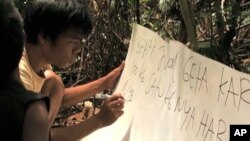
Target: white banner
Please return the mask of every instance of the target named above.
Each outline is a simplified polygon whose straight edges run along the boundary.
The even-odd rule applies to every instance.
[[[124,96],[126,100],[124,109],[125,113],[120,119],[112,125],[96,131],[81,141],[98,141],[102,140],[115,141],[228,141],[230,132],[229,127],[232,124],[250,124],[250,75],[236,71],[224,65],[195,53],[179,42],[171,40],[165,41],[152,31],[139,25],[134,25],[129,49],[125,63],[125,67],[115,92],[121,92]]]

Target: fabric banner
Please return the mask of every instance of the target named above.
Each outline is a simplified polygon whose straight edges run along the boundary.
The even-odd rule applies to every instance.
[[[115,91],[122,93],[126,100],[124,110],[124,115],[118,119],[115,123],[110,126],[97,130],[81,141],[98,141],[102,140],[115,141],[228,141],[230,132],[229,126],[235,124],[250,124],[250,75],[234,70],[222,64],[200,55],[190,50],[186,46],[179,42],[171,40],[166,41],[154,32],[139,25],[134,24],[128,53],[125,62],[125,67]]]

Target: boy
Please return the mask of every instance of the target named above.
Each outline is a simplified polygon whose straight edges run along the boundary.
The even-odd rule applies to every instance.
[[[49,112],[49,123],[52,124],[59,110],[60,106],[66,106],[74,104],[95,94],[104,90],[113,88],[124,67],[124,63],[105,76],[99,79],[84,85],[82,85],[70,88],[65,88],[59,76],[58,76],[50,69],[52,64],[60,68],[66,67],[73,63],[81,50],[81,40],[91,32],[92,28],[92,22],[90,14],[81,0],[35,0],[27,6],[24,17],[24,27],[26,34],[25,50],[19,66],[21,79],[27,89],[50,97],[51,108]]]

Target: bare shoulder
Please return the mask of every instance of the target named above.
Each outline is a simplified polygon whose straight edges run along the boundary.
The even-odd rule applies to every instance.
[[[33,140],[42,141],[42,140],[47,141],[49,138],[49,132],[48,117],[48,113],[45,102],[43,100],[39,100],[32,103],[31,103],[27,109],[24,119],[23,130],[23,140],[29,141]]]

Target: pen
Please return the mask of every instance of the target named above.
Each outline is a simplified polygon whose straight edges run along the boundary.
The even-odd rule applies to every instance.
[[[96,99],[99,99],[104,100],[111,96],[111,95],[101,93],[97,93],[95,96]],[[123,99],[126,101],[133,101],[131,100]]]
[[[95,95],[96,100],[97,99],[101,99],[104,100],[109,97],[110,97],[110,95],[101,93],[99,93]]]

